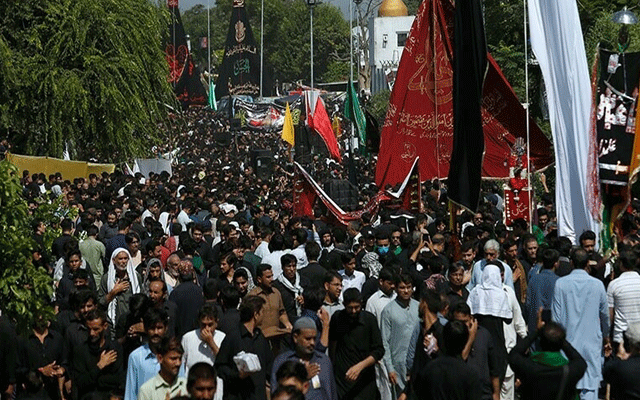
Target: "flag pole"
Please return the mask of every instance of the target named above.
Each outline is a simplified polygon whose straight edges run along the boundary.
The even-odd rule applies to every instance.
[[[263,95],[263,57],[264,49],[263,45],[264,29],[264,0],[262,0],[261,3],[261,32],[260,45],[261,49],[260,56],[260,99],[262,99]]]
[[[353,6],[352,8],[353,1],[351,0],[349,2],[349,12],[350,34],[350,79],[349,86],[347,89],[348,95],[349,95],[353,81]],[[351,120],[351,132],[348,138],[349,152],[350,163],[352,161],[353,154],[352,150],[354,133],[354,124]]]
[[[523,4],[524,10],[524,46],[525,68],[525,104],[527,147],[527,178],[529,190],[529,233],[533,232],[533,190],[531,186],[531,172],[530,149],[530,127],[529,92],[528,69],[528,40],[527,17],[527,0],[524,0]]]
[[[211,90],[211,59],[210,38],[210,0],[208,0],[207,16],[208,22],[207,37],[207,41],[208,63],[208,80],[209,90]]]

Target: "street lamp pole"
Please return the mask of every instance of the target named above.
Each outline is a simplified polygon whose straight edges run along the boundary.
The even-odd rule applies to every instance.
[[[311,91],[314,87],[314,55],[313,32],[313,10],[315,6],[319,3],[319,0],[306,0],[308,6],[310,10],[310,68],[310,81]]]
[[[261,5],[261,32],[260,45],[261,49],[260,54],[260,99],[262,99],[263,95],[263,60],[264,48],[263,44],[264,30],[264,0],[262,0]]]

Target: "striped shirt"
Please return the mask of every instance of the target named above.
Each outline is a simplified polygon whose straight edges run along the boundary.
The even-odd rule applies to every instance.
[[[622,342],[623,338],[623,332],[627,330],[628,325],[632,323],[640,322],[640,275],[634,271],[626,271],[610,283],[607,290],[608,307],[614,309],[613,338],[614,342]]]

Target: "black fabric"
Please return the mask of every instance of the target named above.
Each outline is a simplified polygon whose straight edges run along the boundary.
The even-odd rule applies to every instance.
[[[419,384],[415,385],[416,389],[417,398],[421,400],[476,400],[482,398],[480,380],[475,370],[469,366],[460,358],[455,358],[448,356],[442,356],[429,363],[418,373],[417,377]]]
[[[280,292],[285,309],[290,322],[293,324],[298,318],[296,306],[296,301],[294,293],[287,288],[284,284],[277,280],[272,282],[272,286],[280,291]],[[300,285],[303,289],[309,287],[310,283],[308,279],[304,276],[300,276]]]
[[[176,336],[180,337],[185,333],[197,328],[197,316],[200,309],[204,302],[204,297],[202,289],[193,282],[183,282],[174,288],[168,299],[175,303],[177,307],[176,328]]]
[[[323,287],[325,274],[326,274],[327,270],[322,266],[316,262],[310,262],[306,267],[299,270],[299,274],[307,280],[308,280],[310,286]]]
[[[238,309],[229,309],[224,312],[219,319],[217,329],[226,334],[229,334],[234,331],[237,330],[240,324],[240,317]]]
[[[523,340],[519,341],[509,354],[509,364],[515,373],[517,378],[521,380],[521,384],[520,391],[522,400],[538,400],[543,399],[556,400],[563,373],[563,368],[559,367],[547,366],[536,363],[527,356],[526,352],[538,337],[538,332],[532,332]],[[574,400],[576,393],[576,385],[586,371],[587,365],[585,361],[580,355],[569,343],[565,341],[562,349],[569,361],[569,378],[567,386],[562,400]]]
[[[260,89],[260,65],[259,54],[245,7],[244,0],[234,0],[231,15],[228,33],[226,38],[224,55],[215,89],[216,99],[229,95],[245,95],[258,96]],[[263,83],[265,88],[270,86]]]
[[[638,371],[640,371],[640,355],[634,354],[624,361],[616,357],[609,360],[605,363],[603,371],[603,377],[606,382],[611,384],[611,390],[612,398],[617,399],[640,399],[640,381],[638,378]]]
[[[467,360],[467,364],[475,370],[480,380],[482,391],[482,395],[481,399],[486,400],[491,400],[493,391],[491,377],[499,376],[498,365],[498,358],[493,339],[488,331],[479,325],[477,332],[471,351]]]
[[[331,199],[341,208],[346,211],[355,211],[358,206],[358,191],[357,187],[347,180],[333,179],[325,183],[324,190]]]
[[[178,99],[181,103],[184,109],[191,105],[206,105],[208,100],[206,91],[200,79],[200,74],[198,69],[194,63],[191,54],[189,54],[181,74],[180,78],[175,86],[174,90]]]
[[[18,352],[17,351],[17,346],[8,344],[17,342],[17,338],[15,328],[5,314],[0,317],[0,343],[4,344],[3,349],[0,353],[0,391],[4,392],[8,385],[16,383],[16,372]]]
[[[372,355],[377,361],[383,357],[385,351],[383,345],[378,323],[374,315],[366,311],[361,311],[358,318],[352,319],[345,310],[339,310],[332,316],[330,324],[330,342],[333,350],[331,355],[335,373],[338,396],[342,400],[365,398],[371,394],[375,396],[376,390],[374,365],[362,371],[355,382],[348,381],[345,376],[349,368]]]
[[[124,357],[122,348],[117,341],[111,341],[107,338],[104,346],[100,347],[96,345],[86,342],[79,346],[74,352],[74,356],[71,363],[75,387],[77,388],[79,397],[80,398],[92,392],[98,392],[107,393],[111,391],[119,391],[124,389],[125,378]],[[117,351],[117,358],[113,363],[100,370],[97,365],[103,351],[109,352],[113,350]]]
[[[507,321],[496,316],[479,315],[475,315],[479,325],[487,329],[491,335],[495,344],[497,365],[496,370],[499,374],[501,380],[504,378],[507,367],[507,354],[505,344],[505,340],[503,324]]]
[[[266,400],[265,386],[271,375],[271,368],[274,358],[268,343],[260,329],[256,328],[252,335],[242,323],[233,332],[228,332],[220,347],[215,366],[219,377],[225,382],[224,389],[224,400]],[[260,360],[261,370],[252,374],[248,378],[240,379],[233,357],[241,351],[256,354]]]
[[[365,107],[364,112],[366,120],[366,144],[367,150],[371,153],[377,154],[379,150],[380,146],[380,133],[378,121]]]
[[[60,258],[64,257],[65,255],[64,247],[69,241],[74,240],[72,236],[68,234],[61,234],[63,235],[55,239],[52,245],[52,254],[56,262]]]
[[[453,143],[448,180],[448,195],[449,199],[465,207],[475,211],[478,206],[480,196],[482,163],[484,150],[484,139],[481,110],[483,82],[485,73],[487,69],[487,53],[483,23],[482,2],[478,0],[458,0],[455,5],[454,28],[455,38],[453,75],[453,92],[454,126]]]
[[[18,367],[17,372],[19,379],[25,377],[28,372],[33,371],[50,364],[55,361],[57,365],[67,368],[67,361],[64,357],[64,340],[61,334],[54,330],[49,329],[43,343],[31,332],[28,336],[20,338],[19,342],[18,359]],[[43,383],[48,394],[52,399],[59,399],[59,394],[57,380],[56,378],[49,378],[42,376]]]

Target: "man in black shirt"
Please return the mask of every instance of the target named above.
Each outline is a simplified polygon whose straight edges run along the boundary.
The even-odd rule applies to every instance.
[[[54,330],[49,328],[49,323],[41,317],[37,317],[34,328],[26,337],[21,338],[18,347],[18,376],[23,380],[29,372],[37,370],[40,373],[44,383],[46,392],[52,400],[60,399],[62,395],[59,389],[59,381],[64,380],[66,361],[64,357],[64,340],[61,334]]]
[[[240,324],[240,316],[237,308],[240,300],[240,295],[237,288],[230,286],[221,290],[221,301],[224,311],[219,320],[217,329],[227,334],[237,330]]]
[[[343,302],[345,309],[336,311],[330,321],[330,357],[334,366],[338,396],[342,400],[362,399],[370,400],[376,398],[378,391],[375,380],[374,364],[384,357],[384,349],[378,323],[374,315],[362,309],[362,296],[356,288],[348,288],[343,295]]]
[[[561,399],[566,400],[576,399],[576,385],[587,369],[587,364],[581,356],[566,340],[566,333],[562,326],[552,321],[547,323],[542,322],[542,307],[538,313],[537,331],[532,332],[512,349],[509,355],[509,364],[522,383],[520,388],[522,400],[557,399],[558,394],[562,389],[563,393]],[[540,340],[541,352],[534,352],[527,356],[527,351],[538,337]],[[566,358],[559,351],[564,351]]]
[[[640,398],[640,381],[638,378],[638,371],[640,371],[640,324],[636,323],[631,323],[624,335],[624,343],[620,344],[616,356],[605,362],[603,373],[604,380],[611,384],[613,399],[635,399]]]
[[[219,376],[224,382],[224,400],[267,400],[268,381],[273,360],[273,356],[268,343],[261,331],[257,326],[262,318],[265,301],[262,297],[248,295],[240,307],[240,328],[228,333],[220,347],[215,364]],[[260,370],[252,372],[238,369],[233,358],[242,351],[257,355],[260,362]]]
[[[481,384],[478,375],[472,367],[466,364],[462,357],[462,352],[467,343],[469,335],[466,324],[460,321],[450,321],[443,329],[444,340],[446,347],[445,353],[427,364],[417,375],[417,383],[414,388],[420,400],[476,400],[482,398]]]
[[[78,391],[78,398],[82,400],[86,395],[86,398],[100,398],[95,396],[105,395],[112,391],[122,391],[124,388],[125,376],[123,364],[123,349],[117,341],[111,341],[108,334],[107,314],[100,310],[96,310],[89,313],[86,317],[86,322],[89,334],[89,339],[75,348],[72,362],[73,381]]]
[[[195,271],[191,260],[186,259],[181,261],[180,268],[180,284],[176,286],[170,294],[169,299],[177,305],[176,336],[179,337],[185,333],[194,329],[197,327],[197,315],[199,310],[204,303],[204,297],[202,289],[194,282],[195,276]]]

